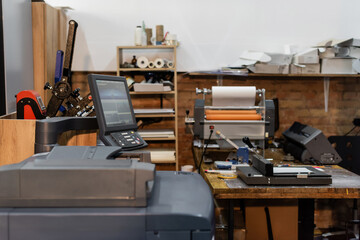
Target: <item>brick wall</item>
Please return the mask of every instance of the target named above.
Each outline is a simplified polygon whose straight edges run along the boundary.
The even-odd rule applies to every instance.
[[[266,89],[266,99],[278,98],[279,102],[280,129],[276,133],[276,137],[281,137],[281,133],[292,125],[295,120],[300,122],[322,130],[325,136],[338,135],[342,135],[348,132],[352,127],[352,121],[354,117],[360,117],[360,77],[356,78],[353,77],[349,78],[342,77],[330,78],[330,82],[328,108],[328,112],[324,112],[324,83],[323,78],[319,77],[238,77],[228,78],[224,77],[223,82],[223,86],[256,86],[257,89],[262,88]],[[192,141],[192,135],[185,132],[185,126],[184,121],[186,109],[190,109],[190,116],[193,115],[194,100],[203,96],[195,94],[195,88],[211,88],[211,86],[217,85],[217,81],[216,77],[190,77],[187,75],[179,74],[178,79],[179,149],[179,166],[189,164],[193,164],[193,159],[191,147]],[[90,72],[75,72],[72,79],[74,86],[81,88],[81,94],[84,95],[89,91],[87,84],[87,75]],[[116,75],[112,72],[100,73],[101,74]]]

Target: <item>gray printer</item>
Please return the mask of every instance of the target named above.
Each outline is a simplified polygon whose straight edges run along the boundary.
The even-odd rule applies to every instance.
[[[120,148],[104,146],[91,147],[75,146],[70,147],[58,146],[48,153],[37,154],[17,164],[8,165],[0,167],[0,240],[34,239],[38,240],[67,239],[128,239],[145,239],[150,240],[161,239],[198,240],[212,239],[214,235],[214,209],[212,195],[207,185],[200,175],[193,173],[164,171],[156,172],[154,164],[141,162],[133,159],[117,160]]]

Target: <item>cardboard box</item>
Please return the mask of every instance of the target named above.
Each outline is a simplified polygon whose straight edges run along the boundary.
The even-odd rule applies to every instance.
[[[357,74],[357,72],[353,69],[352,65],[355,60],[354,58],[324,58],[326,59],[322,59],[321,68],[321,73],[324,74]]]
[[[313,48],[300,53],[296,54],[293,59],[293,63],[300,64],[315,64],[319,63],[319,58],[318,49]]]
[[[253,71],[255,73],[262,73],[279,74],[289,74],[289,65],[279,65],[273,64],[257,63],[256,65],[255,63],[255,67]]]
[[[309,64],[303,65],[291,64],[290,67],[290,73],[293,74],[320,74],[320,65],[319,63],[317,64]]]
[[[285,200],[280,203],[279,201],[274,201],[270,200],[266,201],[257,200],[251,201],[247,201],[245,206],[246,232],[246,239],[253,240],[264,239],[268,239],[267,224],[265,209],[265,207],[268,207],[272,229],[274,239],[281,240],[298,239],[298,210],[297,201],[291,200]]]
[[[267,64],[280,65],[287,65],[291,64],[293,58],[293,54],[289,54],[275,53],[265,53],[271,57],[271,61],[269,62],[267,62]]]
[[[337,43],[338,46],[343,47],[349,47],[353,46],[354,47],[360,47],[360,39],[350,38],[352,39],[347,39]]]
[[[335,49],[331,47],[327,48],[323,48],[319,49],[319,57],[320,59],[327,58],[334,58],[335,56]]]

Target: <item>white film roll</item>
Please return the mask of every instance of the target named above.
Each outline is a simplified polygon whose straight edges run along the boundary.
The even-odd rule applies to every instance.
[[[153,61],[149,61],[148,67],[151,68],[155,68],[155,65]]]
[[[212,89],[212,105],[215,106],[253,106],[255,105],[256,93],[256,87],[254,86],[241,87],[237,86],[213,86]]]
[[[173,62],[169,60],[166,62],[167,67],[169,68],[173,68],[174,66]]]
[[[137,66],[140,68],[147,68],[149,63],[149,61],[146,57],[142,56],[138,58],[137,61]]]
[[[158,58],[154,60],[155,67],[158,68],[163,68],[165,65],[165,61],[163,59],[159,58]]]

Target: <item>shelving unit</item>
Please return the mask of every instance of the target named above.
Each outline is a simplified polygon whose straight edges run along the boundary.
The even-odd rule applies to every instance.
[[[154,123],[148,123],[143,127],[139,125],[139,132],[143,129],[152,130],[160,130],[169,129],[173,130],[174,135],[165,137],[154,137],[147,135],[142,138],[149,144],[148,149],[151,152],[159,149],[173,151],[175,155],[174,160],[160,159],[153,159],[153,162],[160,166],[166,165],[166,167],[159,169],[174,170],[179,170],[178,157],[178,128],[177,105],[177,83],[176,60],[176,46],[117,46],[117,75],[120,76],[132,77],[136,83],[138,83],[144,80],[146,74],[166,74],[170,76],[174,88],[170,91],[153,91],[135,92],[130,89],[130,93],[134,109],[158,109],[169,108],[174,109],[174,112],[166,113],[161,112],[157,113],[136,113],[135,115],[138,121],[146,122],[154,119]],[[154,68],[126,68],[120,67],[126,62],[130,63],[134,55],[137,57],[144,56],[152,61],[158,58],[167,59],[172,61],[174,67]]]

